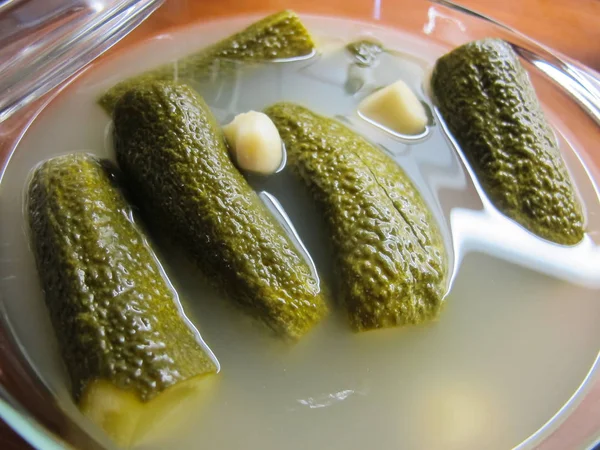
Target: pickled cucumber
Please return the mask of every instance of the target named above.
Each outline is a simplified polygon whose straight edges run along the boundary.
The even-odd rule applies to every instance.
[[[132,211],[119,190],[112,166],[86,154],[72,154],[49,159],[35,170],[28,192],[28,209],[32,245],[47,305],[63,359],[71,379],[73,396],[85,414],[104,428],[117,443],[126,446],[140,438],[141,431],[156,422],[179,406],[181,386],[189,393],[198,389],[202,390],[217,369],[212,355],[191,329],[178,307],[176,295],[143,235],[131,218]]]
[[[288,153],[288,164],[304,182],[321,208],[328,221],[337,261],[338,275],[351,326],[357,331],[410,324],[419,324],[435,317],[440,309],[446,288],[447,257],[439,230],[426,204],[406,174],[387,156],[361,137],[337,121],[320,116],[303,107],[287,103],[278,103],[265,110],[277,126]]]
[[[358,65],[362,67],[369,67],[374,65],[380,55],[384,51],[384,47],[379,43],[369,39],[363,39],[354,41],[346,45],[346,50],[351,54]]]
[[[561,157],[557,140],[545,117],[527,74],[510,45],[499,39],[486,39],[466,44],[441,57],[436,63],[432,76],[432,89],[443,117],[492,203],[502,212],[538,236],[560,244],[577,244],[584,236],[583,212],[565,164]]]
[[[152,82],[141,84],[124,94],[117,104],[113,113],[115,147],[118,162],[126,174],[146,218],[160,225],[187,249],[204,274],[226,290],[241,306],[281,336],[299,338],[324,316],[327,309],[317,279],[281,227],[230,160],[222,132],[202,98],[189,87],[171,82]]]
[[[310,56],[314,51],[315,47],[310,35],[296,14],[291,11],[283,11],[267,17],[251,25],[242,31],[196,53],[177,61],[177,79],[182,81],[189,80],[198,80],[209,75],[217,69],[221,75],[229,70],[235,70],[235,62],[257,62]],[[168,64],[151,71],[119,83],[110,89],[100,97],[99,104],[109,113],[113,110],[115,103],[122,94],[142,81],[174,80],[175,72],[173,64]]]

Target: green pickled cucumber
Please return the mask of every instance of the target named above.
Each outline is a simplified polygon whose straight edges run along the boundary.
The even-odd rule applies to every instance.
[[[203,99],[189,87],[169,82],[144,83],[124,94],[117,104],[113,113],[115,145],[118,162],[128,178],[146,217],[159,224],[188,249],[202,271],[230,294],[245,309],[281,336],[299,338],[324,316],[326,309],[318,281],[312,274],[309,267],[282,228],[230,160],[222,132]]]
[[[236,62],[256,62],[296,58],[309,56],[314,53],[315,47],[312,38],[296,14],[291,11],[284,11],[270,15],[251,25],[242,31],[196,53],[177,61],[177,79],[181,81],[202,79],[216,70],[221,74],[227,72],[229,64],[233,70]],[[174,79],[175,73],[173,64],[168,64],[151,71],[119,83],[110,89],[100,97],[99,104],[110,114],[119,97],[129,89],[144,81],[170,81]]]
[[[339,277],[351,325],[357,331],[410,324],[419,324],[436,316],[442,304],[446,289],[447,258],[441,235],[426,204],[408,177],[397,164],[367,141],[338,122],[318,115],[301,106],[279,102],[265,111],[276,124],[288,152],[288,164],[307,186],[327,218],[336,255]]]
[[[527,73],[510,45],[498,39],[486,39],[466,44],[441,57],[436,63],[431,80],[432,88],[441,113],[450,131],[456,139],[491,202],[502,212],[538,236],[560,244],[577,244],[584,236],[583,212],[565,164],[561,157],[558,142],[545,117]]]
[[[384,51],[384,47],[378,42],[368,39],[364,39],[360,40],[354,41],[346,45],[346,50],[351,54],[358,65],[362,67],[369,67],[374,65],[380,55]]]
[[[191,382],[216,372],[215,362],[184,318],[177,303],[177,297],[144,236],[132,220],[132,211],[121,193],[111,166],[87,154],[72,154],[49,159],[36,169],[28,190],[28,211],[32,245],[47,305],[63,359],[71,379],[73,396],[85,412],[107,430],[117,442],[130,443],[146,404],[152,404],[154,417],[170,409],[165,394],[181,384],[189,387]]]

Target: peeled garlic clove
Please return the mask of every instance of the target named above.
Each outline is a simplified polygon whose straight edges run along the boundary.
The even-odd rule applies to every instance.
[[[384,127],[394,132],[406,135],[416,135],[421,134],[425,130],[428,120],[425,109],[415,94],[403,80],[398,81],[384,88],[377,91],[366,98],[360,103],[358,112],[366,119],[376,124]]]
[[[223,127],[224,134],[232,152],[235,161],[240,169],[265,175],[274,173],[280,168],[283,157],[283,151],[282,142],[278,131],[271,119],[264,113],[252,111],[238,115],[228,124]]]

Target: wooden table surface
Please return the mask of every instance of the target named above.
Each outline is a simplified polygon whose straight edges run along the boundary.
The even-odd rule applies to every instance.
[[[600,0],[456,0],[456,2],[472,8],[515,28],[534,39],[571,57],[600,72]]]
[[[544,44],[555,49],[572,58],[579,61],[600,72],[600,0],[457,0],[457,2],[494,18],[517,29]],[[0,421],[0,449],[7,450],[18,450],[30,448],[10,429]],[[389,8],[390,1],[383,0],[381,5],[385,8]]]

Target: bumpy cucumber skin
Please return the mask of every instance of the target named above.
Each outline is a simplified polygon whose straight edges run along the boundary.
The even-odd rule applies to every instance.
[[[141,85],[127,92],[117,104],[113,115],[115,142],[118,162],[128,176],[132,190],[138,198],[146,217],[160,224],[188,250],[204,273],[222,287],[249,312],[283,337],[299,338],[323,317],[327,309],[318,284],[310,269],[281,227],[230,160],[222,132],[203,99],[189,87],[169,82],[155,82]]]
[[[441,57],[437,62],[432,75],[432,88],[441,113],[451,132],[456,139],[490,200],[502,212],[538,236],[560,244],[572,245],[582,240],[584,233],[584,220],[582,210],[567,169],[561,157],[557,140],[544,115],[528,75],[509,44],[497,39],[487,39],[466,44]]]
[[[266,17],[243,30],[209,47],[182,59],[177,62],[177,77],[179,81],[192,80],[199,80],[216,71],[220,74],[235,70],[237,62],[256,62],[296,58],[310,55],[315,51],[315,46],[310,35],[296,14],[291,11],[283,11]],[[99,103],[108,113],[112,112],[118,98],[131,88],[142,82],[155,81],[170,81],[174,79],[175,73],[173,64],[168,64],[151,71],[119,83],[110,89],[100,97]]]
[[[340,281],[351,325],[357,331],[411,324],[419,324],[436,316],[442,304],[446,288],[447,258],[440,233],[427,206],[410,180],[398,165],[364,139],[338,122],[318,115],[301,106],[281,102],[264,110],[276,124],[288,152],[288,164],[305,183],[327,218],[336,254]]]
[[[132,220],[132,211],[119,189],[111,165],[86,154],[72,154],[49,159],[36,169],[28,191],[28,209],[32,246],[47,305],[63,358],[71,379],[74,399],[79,400],[89,382],[105,379],[119,388],[133,392],[143,401],[149,400],[168,387],[191,377],[216,371],[215,364],[198,342],[196,336],[184,321],[176,304],[176,295],[162,271],[156,258],[141,232]]]

